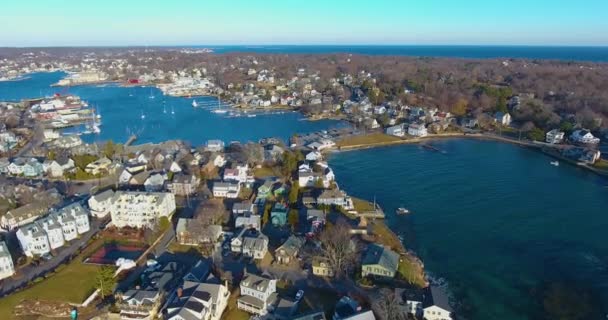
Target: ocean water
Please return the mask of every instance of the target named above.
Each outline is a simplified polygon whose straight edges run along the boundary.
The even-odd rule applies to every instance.
[[[57,93],[68,93],[78,95],[96,109],[102,117],[101,134],[82,135],[83,141],[90,142],[110,140],[117,142],[125,142],[131,134],[137,134],[138,138],[136,144],[151,142],[159,142],[174,139],[181,139],[197,145],[203,144],[210,139],[221,139],[227,143],[231,141],[257,141],[262,138],[277,137],[286,140],[295,133],[308,133],[338,127],[348,126],[345,122],[330,120],[308,121],[298,112],[287,112],[279,114],[258,114],[254,117],[228,117],[228,114],[215,114],[210,111],[217,106],[217,98],[201,97],[195,98],[201,108],[192,108],[192,99],[163,96],[159,89],[148,87],[122,87],[115,85],[74,86],[69,88],[49,87],[63,77],[63,72],[29,74],[27,79],[19,81],[0,82],[0,101],[16,101],[26,98],[48,96]],[[155,99],[149,99],[152,94]]]
[[[608,62],[608,47],[554,46],[498,46],[434,45],[395,45],[391,46],[385,45],[282,45],[254,46],[234,45],[232,46],[194,46],[201,48],[212,48],[216,53],[239,52],[286,54],[315,54],[346,53],[370,55],[394,55],[424,57],[445,57],[485,59],[494,58],[514,58],[577,61]]]
[[[608,243],[605,236],[608,225],[608,180],[566,164],[556,167],[549,164],[552,159],[540,153],[513,145],[486,141],[464,140],[446,140],[432,143],[446,153],[428,151],[416,145],[410,145],[337,153],[328,158],[341,187],[354,196],[370,199],[376,198],[387,214],[389,226],[403,237],[406,246],[415,250],[423,260],[427,271],[448,281],[455,297],[465,308],[465,318],[476,320],[499,319],[503,320],[539,319],[542,312],[542,294],[539,289],[543,284],[559,282],[575,283],[599,297],[599,306],[608,310]],[[395,216],[397,207],[407,207],[413,214],[409,216]]]

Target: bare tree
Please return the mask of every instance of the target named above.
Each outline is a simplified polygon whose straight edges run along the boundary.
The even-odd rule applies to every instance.
[[[388,288],[384,288],[379,290],[375,295],[372,300],[373,300],[371,307],[378,319],[383,320],[405,320],[406,316],[404,312],[399,305],[397,297],[394,291]]]
[[[196,211],[195,215],[196,219],[200,222],[202,226],[207,226],[215,224],[221,224],[225,222],[229,219],[229,213],[221,201],[211,200],[199,205]]]
[[[341,277],[348,273],[356,261],[358,251],[357,246],[351,236],[350,232],[351,228],[347,222],[341,219],[334,225],[329,225],[319,236],[321,243],[320,253],[328,262],[336,277]]]

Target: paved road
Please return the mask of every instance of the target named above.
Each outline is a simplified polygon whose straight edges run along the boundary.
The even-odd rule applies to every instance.
[[[91,230],[77,239],[71,242],[68,247],[63,247],[58,250],[57,255],[50,260],[41,262],[41,264],[37,266],[31,264],[19,269],[19,277],[15,278],[5,279],[0,288],[0,297],[9,294],[18,288],[23,287],[30,281],[36,278],[44,275],[58,267],[61,264],[73,258],[78,250],[84,248],[92,237],[100,230],[100,226],[105,222],[97,219],[91,219]]]

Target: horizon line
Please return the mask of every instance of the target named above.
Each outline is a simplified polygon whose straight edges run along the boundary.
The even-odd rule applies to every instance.
[[[292,43],[277,44],[277,43],[266,44],[262,43],[230,44],[212,44],[151,44],[147,45],[141,44],[119,44],[97,45],[44,45],[22,46],[0,46],[0,49],[17,49],[40,48],[163,48],[167,48],[210,47],[275,47],[280,46],[303,47],[342,47],[346,46],[359,47],[533,47],[556,48],[608,48],[608,44],[448,44],[415,44],[411,43],[395,44],[391,43],[383,44],[351,43],[334,44],[322,43],[308,43],[304,44]]]

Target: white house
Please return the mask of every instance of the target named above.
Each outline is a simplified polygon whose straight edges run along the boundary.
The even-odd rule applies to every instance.
[[[572,142],[584,144],[599,144],[600,140],[600,139],[594,136],[589,130],[585,129],[580,129],[575,131],[571,134],[570,139]]]
[[[160,191],[164,189],[165,182],[165,178],[163,174],[157,173],[156,174],[150,175],[146,180],[144,183],[144,187],[147,192],[156,192]]]
[[[240,184],[237,182],[217,182],[217,181],[213,183],[213,196],[217,198],[228,198],[232,199],[237,198],[240,192]]]
[[[401,137],[405,136],[406,132],[403,124],[398,125],[392,126],[386,129],[386,134],[395,136],[400,137]]]
[[[248,175],[249,169],[248,165],[246,164],[242,166],[240,166],[240,165],[235,168],[231,169],[225,169],[224,171],[224,175],[223,177],[224,181],[232,181],[240,183],[246,183],[249,179]]]
[[[34,222],[17,229],[16,236],[25,255],[32,257],[36,255],[40,256],[46,254],[50,253],[50,246],[48,238],[44,229],[41,225],[36,222]]]
[[[449,304],[449,300],[447,295],[443,288],[431,285],[427,290],[427,292],[425,295],[423,303],[423,318],[429,320],[452,320],[452,314],[453,310]]]
[[[182,286],[178,288],[174,299],[168,303],[166,310],[168,312],[164,319],[171,320],[220,320],[223,313],[227,306],[230,294],[227,284],[201,283],[186,280]]]
[[[161,217],[168,217],[176,210],[175,197],[172,193],[166,192],[142,192],[118,191],[113,196],[109,210],[112,220],[112,224],[119,228],[125,227],[144,228],[153,228]]]
[[[114,191],[110,189],[107,190],[92,196],[88,199],[88,204],[92,215],[99,218],[105,217],[110,211],[112,207],[112,203],[114,199]]]
[[[512,119],[510,113],[496,112],[494,119],[494,122],[498,123],[505,126],[509,126],[511,123]]]
[[[308,143],[307,147],[313,150],[321,151],[325,149],[331,148],[335,146],[335,142],[329,139],[322,139],[309,144]]]
[[[318,151],[312,151],[307,154],[306,153],[305,159],[308,161],[317,161],[322,159],[322,154]]]
[[[264,315],[268,313],[268,307],[274,304],[277,298],[276,289],[276,279],[268,278],[252,274],[247,274],[240,283],[240,296],[237,302],[237,307],[240,309],[253,314]]]
[[[213,152],[222,152],[225,146],[224,142],[220,140],[209,140],[207,143],[207,150]]]
[[[219,167],[219,168],[223,167],[226,163],[227,162],[224,156],[220,154],[217,154],[213,159],[213,164],[215,167]]]
[[[268,251],[268,247],[269,241],[268,237],[262,233],[256,230],[252,229],[242,229],[238,236],[234,237],[231,241],[231,251],[237,253],[242,253],[242,255],[246,257],[250,257],[256,259],[263,259]]]
[[[546,133],[546,142],[552,144],[558,144],[564,141],[564,132],[557,130],[559,129],[554,129]]]
[[[11,255],[5,242],[0,240],[0,280],[10,277],[15,273],[13,261]]]
[[[424,124],[420,124],[414,123],[415,124],[410,124],[408,128],[408,134],[412,136],[419,137],[424,137],[428,135],[428,133],[427,129]]]

